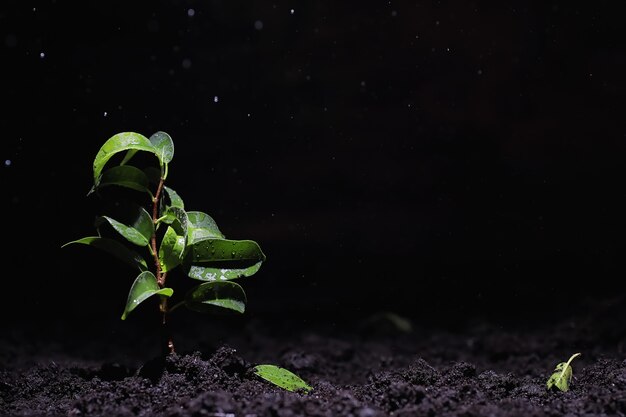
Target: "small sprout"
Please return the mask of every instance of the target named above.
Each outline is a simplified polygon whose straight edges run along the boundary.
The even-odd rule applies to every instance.
[[[550,377],[547,382],[547,389],[549,390],[556,386],[560,391],[565,392],[569,390],[569,385],[571,381],[573,374],[571,363],[575,358],[581,355],[581,353],[576,353],[571,356],[567,362],[562,362],[556,365],[554,372]]]
[[[261,378],[279,387],[292,392],[299,391],[303,391],[307,394],[313,388],[295,374],[286,369],[273,365],[258,365],[253,368],[255,374]]]
[[[391,312],[385,313],[385,317],[394,325],[396,329],[404,333],[411,333],[413,329],[412,324],[410,320],[395,313]]]
[[[412,322],[409,319],[398,314],[390,311],[385,311],[374,314],[366,320],[367,324],[378,326],[390,327],[394,330],[403,333],[411,333],[413,330]]]

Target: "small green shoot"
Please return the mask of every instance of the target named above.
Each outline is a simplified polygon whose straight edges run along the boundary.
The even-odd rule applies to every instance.
[[[163,353],[174,353],[174,345],[167,331],[166,323],[169,315],[180,305],[197,312],[218,313],[228,312],[241,313],[245,311],[246,296],[242,288],[232,280],[256,274],[266,257],[256,242],[249,240],[227,240],[210,215],[197,211],[186,211],[181,196],[165,184],[174,154],[173,140],[166,132],[157,132],[149,138],[134,132],[123,132],[113,136],[102,145],[93,162],[93,186],[87,195],[103,195],[102,189],[119,187],[133,190],[129,202],[116,200],[114,205],[127,208],[120,213],[124,219],[116,219],[107,215],[98,216],[95,223],[97,235],[75,240],[64,245],[77,244],[92,246],[109,253],[140,272],[132,284],[122,316],[123,321],[141,303],[158,295],[164,341]],[[168,301],[174,294],[174,290],[166,285],[170,274],[177,266],[189,278],[200,282],[183,295],[173,307],[168,307]],[[130,165],[138,151],[152,155],[153,164],[143,169]]]
[[[567,362],[562,362],[556,365],[554,372],[550,377],[547,382],[547,389],[549,390],[556,386],[560,391],[565,392],[569,390],[569,385],[573,376],[573,371],[571,366],[572,360],[581,355],[581,353],[576,353],[571,356]]]
[[[313,388],[299,377],[287,369],[272,365],[258,365],[253,368],[254,373],[261,378],[279,387],[292,392],[301,391],[307,393]]]
[[[364,324],[374,326],[377,328],[389,328],[392,330],[402,333],[410,333],[413,331],[413,327],[412,323],[409,319],[391,311],[382,311],[372,315],[366,320]]]

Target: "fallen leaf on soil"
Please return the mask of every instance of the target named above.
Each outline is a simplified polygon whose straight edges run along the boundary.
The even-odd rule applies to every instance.
[[[253,368],[255,374],[265,380],[273,384],[289,391],[296,391],[301,390],[307,393],[313,388],[299,377],[288,370],[274,365],[258,365]]]

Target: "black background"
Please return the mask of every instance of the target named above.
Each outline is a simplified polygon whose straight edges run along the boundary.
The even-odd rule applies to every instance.
[[[623,292],[624,180],[626,64],[621,14],[603,2],[506,2],[495,6],[480,2],[241,2],[219,1],[121,2],[3,2],[0,11],[2,174],[4,301],[9,321],[29,316],[118,319],[135,272],[89,247],[59,248],[64,242],[92,234],[99,202],[85,196],[91,185],[91,163],[101,144],[116,132],[135,131],[148,136],[161,129],[173,137],[177,150],[170,167],[169,185],[184,197],[187,208],[210,212],[228,238],[257,240],[269,259],[258,274],[242,282],[248,293],[250,315],[268,312],[329,315],[390,310],[429,320],[477,315],[517,318],[554,314],[588,296],[607,297]]]

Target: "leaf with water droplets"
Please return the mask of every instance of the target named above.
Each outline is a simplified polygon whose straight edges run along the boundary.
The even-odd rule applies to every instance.
[[[260,261],[246,268],[239,268],[228,265],[226,263],[217,268],[213,267],[198,266],[193,264],[185,265],[185,273],[191,278],[203,281],[231,280],[254,275],[260,268],[262,263]]]
[[[224,313],[230,311],[241,313],[245,311],[246,296],[243,288],[234,282],[225,281],[219,282],[207,282],[199,285],[188,292],[185,298],[185,303],[186,307],[194,311],[206,313]]]
[[[206,239],[204,239],[189,245],[193,255],[193,262],[198,263],[210,263],[223,261],[232,262],[248,262],[255,263],[259,261],[265,261],[266,258],[258,244],[251,240]]]
[[[146,271],[148,268],[145,260],[138,254],[125,246],[116,240],[97,236],[92,237],[87,237],[64,244],[62,247],[72,244],[80,244],[89,245],[97,248],[109,253],[124,262],[132,266],[137,268],[141,271]]]
[[[129,313],[133,311],[138,305],[153,295],[160,295],[168,297],[172,297],[173,291],[171,288],[164,288],[160,289],[158,285],[157,280],[153,273],[149,271],[145,271],[138,275],[130,289],[126,305],[121,319],[125,320]]]
[[[99,227],[102,223],[107,222],[122,236],[132,243],[139,246],[146,246],[149,244],[149,240],[136,229],[135,229],[107,216],[102,216],[97,219],[96,223],[96,227]]]
[[[161,242],[159,253],[159,260],[161,264],[162,271],[167,272],[171,270],[181,263],[182,259],[182,255],[185,248],[185,240],[184,236],[178,235],[174,228],[169,225]]]
[[[188,227],[189,223],[188,217],[186,212],[184,209],[177,207],[169,207],[166,212],[164,220],[165,223],[170,224],[174,228],[178,235],[185,237],[185,245],[187,246]]]
[[[174,146],[172,138],[166,132],[159,131],[152,135],[149,139],[152,144],[157,151],[157,155],[162,163],[167,164],[173,159],[174,151]]]
[[[99,150],[95,158],[93,165],[93,171],[94,185],[96,188],[100,185],[102,171],[107,162],[115,155],[120,152],[131,150],[138,151],[146,151],[156,155],[156,151],[149,139],[142,135],[134,132],[124,132],[115,135],[106,141]]]
[[[189,240],[190,244],[206,239],[211,238],[224,239],[224,236],[219,229],[214,219],[207,214],[199,211],[189,211],[187,213],[190,225]]]
[[[123,165],[125,166],[115,166],[103,172],[100,180],[99,187],[103,187],[113,185],[121,186],[143,192],[148,192],[148,179],[145,173],[139,169],[133,166]],[[96,190],[94,186],[89,193],[91,193]]]
[[[98,227],[105,221],[109,223],[116,231],[130,242],[139,246],[147,246],[151,237],[154,232],[154,225],[151,216],[143,207],[136,205],[131,205],[127,213],[130,219],[127,224],[125,224],[108,216],[101,216],[96,221],[96,227]]]
[[[553,373],[550,377],[547,382],[547,389],[549,390],[555,387],[561,391],[565,392],[569,390],[569,385],[573,376],[573,370],[571,366],[571,362],[577,357],[581,355],[581,353],[576,353],[571,356],[567,362],[562,362],[556,365],[555,369]]]
[[[182,209],[184,209],[184,203],[182,199],[176,191],[169,187],[165,186],[164,188],[166,192],[169,199],[169,207],[176,207]]]
[[[191,278],[206,281],[230,280],[253,275],[259,270],[266,257],[256,242],[249,240],[204,239],[189,245],[189,249],[183,266],[186,274]]]
[[[253,368],[255,374],[265,380],[279,387],[292,392],[299,391],[303,391],[307,394],[313,388],[298,376],[286,369],[273,365],[258,365]]]

